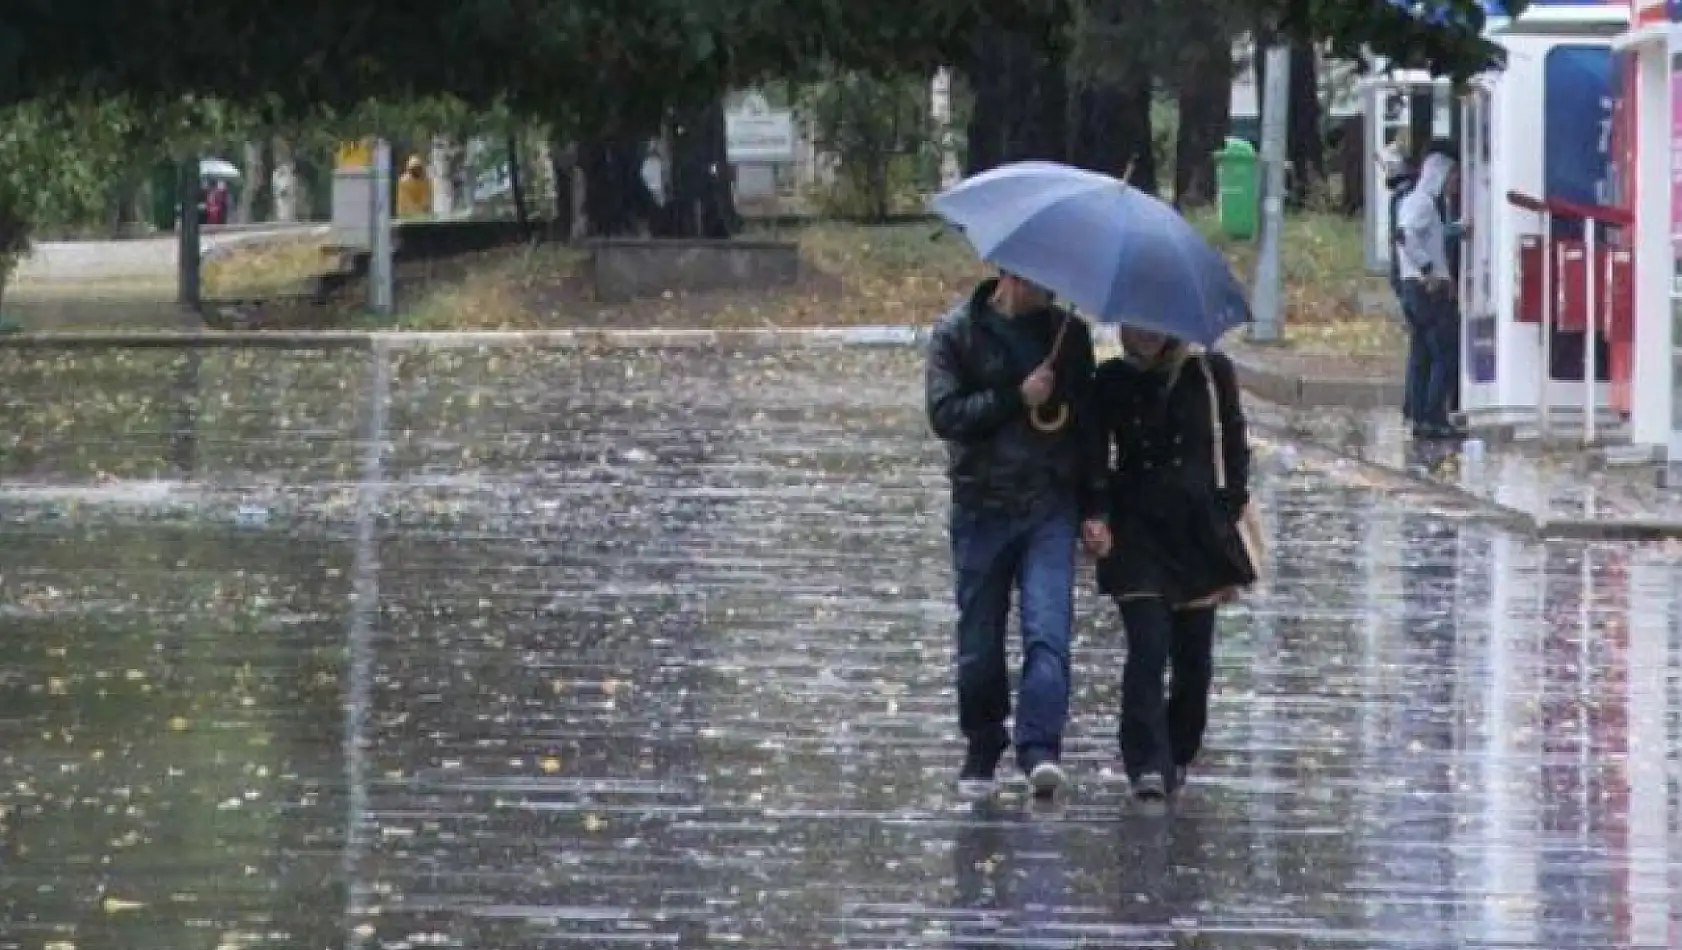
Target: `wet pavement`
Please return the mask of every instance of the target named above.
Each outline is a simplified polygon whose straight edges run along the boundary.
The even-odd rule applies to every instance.
[[[1539,446],[1522,442],[1493,444],[1474,438],[1468,452],[1466,443],[1413,440],[1395,409],[1342,409],[1338,408],[1290,409],[1270,407],[1263,412],[1272,424],[1296,437],[1336,448],[1340,453],[1452,487],[1543,522],[1594,521],[1633,522],[1682,526],[1682,486],[1661,486],[1655,464],[1608,466],[1591,450],[1572,445]]]
[[[1267,445],[1257,490],[1276,540],[1267,589],[1222,616],[1210,746],[1174,816],[1137,816],[1109,780],[1122,644],[1111,607],[1082,592],[1068,799],[1046,810],[1009,796],[980,808],[956,799],[943,480],[919,413],[915,354],[899,350],[686,351],[397,355],[247,353],[1,358],[0,490],[0,950],[371,947],[1138,948],[1593,948],[1682,946],[1677,916],[1678,563],[1665,546],[1532,542],[1442,497],[1307,450]]]

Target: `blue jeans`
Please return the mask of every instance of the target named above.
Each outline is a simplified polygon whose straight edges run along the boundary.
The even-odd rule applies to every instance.
[[[1414,425],[1444,427],[1449,425],[1449,409],[1459,377],[1460,325],[1456,302],[1451,291],[1429,292],[1421,281],[1406,281],[1403,285],[1403,309],[1409,325],[1409,345],[1406,380],[1405,415]]]
[[[1009,738],[1004,724],[1012,709],[1005,640],[1013,590],[1018,593],[1023,662],[1019,685],[1014,737],[1018,763],[1028,769],[1042,760],[1059,758],[1069,704],[1073,600],[1079,517],[1073,502],[1049,501],[1022,515],[954,506],[950,521],[957,605],[957,680],[960,726],[971,742],[1004,744]]]

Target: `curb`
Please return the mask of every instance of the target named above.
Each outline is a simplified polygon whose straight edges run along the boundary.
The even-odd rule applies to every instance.
[[[1612,520],[1576,519],[1562,519],[1543,521],[1536,526],[1535,533],[1544,540],[1617,541],[1648,542],[1682,538],[1682,521],[1666,519],[1631,518]]]
[[[454,349],[521,345],[534,348],[629,347],[644,348],[814,346],[872,347],[914,347],[926,343],[932,328],[921,324],[873,325],[743,329],[572,329],[525,331],[221,331],[172,332],[18,333],[0,337],[0,349],[205,348],[263,348],[280,349],[369,348],[379,344],[392,349]],[[1100,327],[1093,338],[1100,345],[1114,343],[1114,328]]]
[[[229,348],[309,349],[333,348],[454,349],[489,347],[578,348],[590,347],[683,348],[693,347],[852,346],[911,347],[925,342],[929,329],[914,325],[868,325],[864,326],[773,329],[653,329],[451,332],[374,331],[248,332],[231,331],[100,333],[19,333],[0,337],[0,349],[70,350],[124,348],[172,349]]]
[[[1405,390],[1401,382],[1391,380],[1312,378],[1262,367],[1251,361],[1245,356],[1228,352],[1240,384],[1245,390],[1266,401],[1288,408],[1341,408],[1364,409],[1399,407]]]

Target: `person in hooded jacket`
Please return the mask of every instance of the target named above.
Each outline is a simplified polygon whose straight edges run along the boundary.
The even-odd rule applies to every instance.
[[[1255,566],[1231,546],[1237,533],[1214,530],[1221,523],[1235,528],[1249,500],[1250,449],[1233,363],[1223,354],[1197,351],[1181,340],[1126,326],[1121,333],[1125,356],[1105,361],[1097,370],[1094,402],[1114,458],[1108,478],[1113,551],[1097,565],[1099,588],[1117,604],[1126,637],[1119,730],[1122,763],[1136,801],[1146,807],[1161,805],[1180,787],[1201,748],[1207,722],[1217,608],[1256,579]],[[1170,687],[1164,692],[1164,672],[1172,673]]]
[[[1399,238],[1396,247],[1404,316],[1409,324],[1408,390],[1410,403],[1404,410],[1419,438],[1454,438],[1463,434],[1450,423],[1450,413],[1458,383],[1461,329],[1455,277],[1458,269],[1449,252],[1460,229],[1449,219],[1445,197],[1458,171],[1456,160],[1444,150],[1435,146],[1422,162],[1417,180],[1397,209]]]
[[[1015,762],[1040,797],[1052,796],[1067,780],[1060,761],[1070,693],[1072,619],[1077,546],[1082,542],[1100,557],[1109,547],[1101,434],[1090,402],[1095,350],[1086,323],[1054,305],[1050,292],[1017,275],[1002,272],[937,322],[929,338],[925,381],[927,414],[935,434],[946,443],[951,494],[950,537],[958,609],[956,675],[960,726],[967,744],[958,784],[968,794],[983,794],[991,785],[1004,751],[1014,743],[1005,723],[1012,707],[1005,638],[1013,593],[1021,616],[1022,657],[1014,725]]]

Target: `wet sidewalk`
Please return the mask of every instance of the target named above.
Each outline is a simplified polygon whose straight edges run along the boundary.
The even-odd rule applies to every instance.
[[[367,353],[214,353],[191,365],[166,353],[0,358],[9,423],[0,449],[0,950],[367,947],[994,948],[1605,948],[1678,946],[1675,776],[1678,567],[1662,549],[1627,544],[1541,543],[1480,519],[1474,506],[1268,439],[1257,489],[1276,542],[1268,589],[1222,618],[1210,746],[1177,815],[1135,816],[1109,781],[1122,644],[1112,608],[1082,592],[1070,758],[1076,786],[1062,807],[1040,811],[1012,797],[980,810],[956,800],[943,478],[920,414],[917,354],[893,350],[674,351],[400,355],[376,369]]]
[[[1524,516],[1543,534],[1592,538],[1682,537],[1682,488],[1660,486],[1655,465],[1607,465],[1593,449],[1566,445],[1539,446],[1525,443],[1441,442],[1413,440],[1395,409],[1288,408],[1259,405],[1257,415],[1283,433],[1332,448],[1348,456],[1436,483]]]

